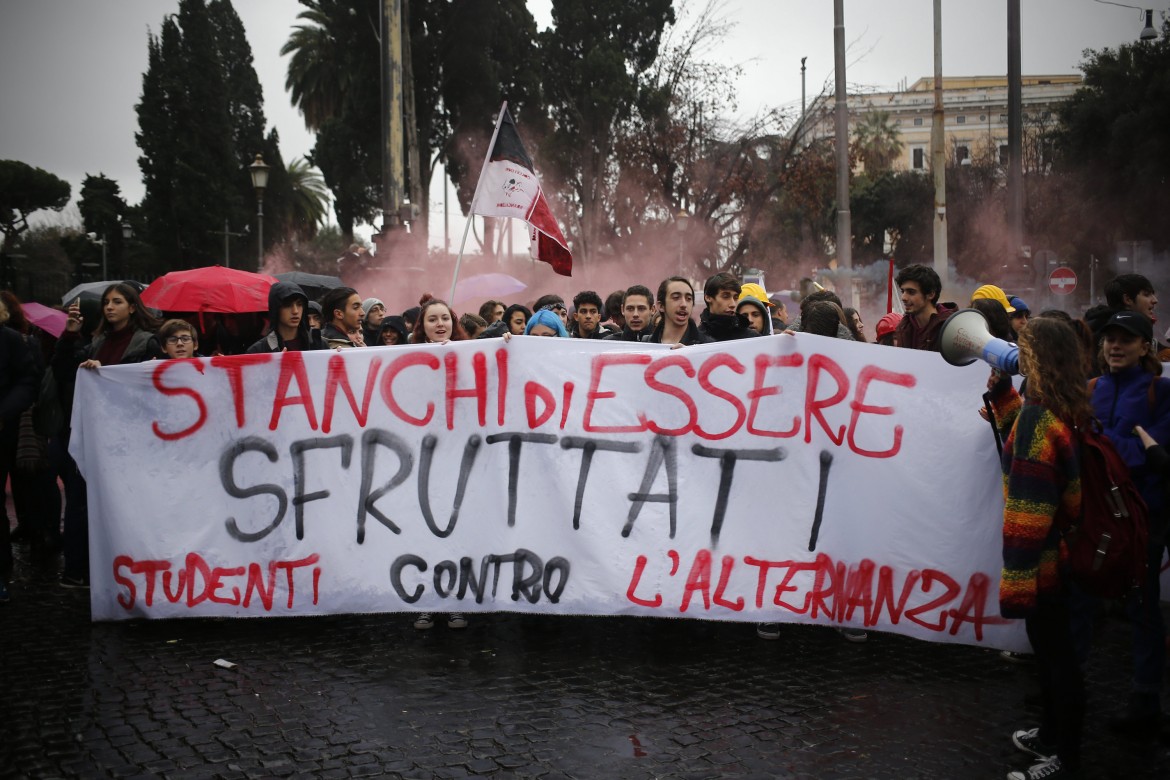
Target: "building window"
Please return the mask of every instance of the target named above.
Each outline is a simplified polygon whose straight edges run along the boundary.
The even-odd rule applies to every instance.
[[[912,168],[916,170],[923,170],[925,167],[925,150],[921,147],[912,149]]]
[[[999,147],[999,161],[1000,165],[1007,165],[1009,158],[1009,146],[1005,144],[1001,144]]]
[[[969,158],[969,147],[965,145],[960,145],[955,147],[955,157],[957,163],[961,164]]]
[[[914,126],[922,126],[923,122],[923,118],[921,117],[914,117],[913,122]]]
[[[965,124],[966,120],[966,116],[964,115],[959,115],[956,120],[958,124]]]

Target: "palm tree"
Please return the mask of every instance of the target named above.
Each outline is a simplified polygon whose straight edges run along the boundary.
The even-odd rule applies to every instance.
[[[312,239],[316,234],[319,227],[326,219],[330,200],[329,193],[320,172],[314,168],[303,157],[292,160],[287,169],[288,182],[292,191],[289,232],[294,233],[301,239]]]
[[[304,22],[296,26],[280,52],[290,56],[286,84],[292,103],[300,109],[307,128],[317,133],[317,141],[308,160],[320,170],[333,196],[333,204],[342,233],[351,238],[355,221],[372,220],[377,210],[381,179],[380,160],[380,65],[378,39],[379,7],[377,0],[302,0],[307,7],[297,17]]]
[[[319,131],[328,120],[340,117],[354,101],[377,95],[380,88],[377,38],[378,6],[369,0],[356,5],[338,0],[304,0],[307,8],[297,16],[306,23],[296,26],[281,50],[282,56],[291,54],[285,88],[290,94],[291,102],[302,111],[307,129]]]
[[[888,111],[869,111],[857,125],[854,136],[855,148],[864,165],[866,172],[872,175],[889,170],[902,151],[903,147],[898,131]]]

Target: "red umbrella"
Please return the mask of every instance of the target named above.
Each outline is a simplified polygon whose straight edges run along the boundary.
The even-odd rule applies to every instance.
[[[153,282],[142,294],[142,300],[149,306],[164,311],[237,313],[268,311],[268,289],[277,281],[273,276],[216,266],[167,273]]]

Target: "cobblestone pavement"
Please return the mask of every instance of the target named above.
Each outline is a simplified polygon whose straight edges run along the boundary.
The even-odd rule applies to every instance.
[[[678,620],[475,615],[468,630],[414,631],[405,615],[90,624],[87,591],[62,591],[49,571],[35,571],[20,555],[11,603],[0,607],[0,777],[195,778],[345,777],[454,778],[470,776],[565,778],[772,778],[996,778],[1029,762],[1009,744],[1011,730],[1033,724],[1037,711],[1030,665],[1005,662],[993,651],[871,633],[869,644],[849,644],[828,627],[790,626],[774,643],[758,640],[751,625]],[[1089,672],[1089,713],[1086,725],[1086,778],[1170,778],[1169,742],[1129,743],[1109,735],[1104,724],[1127,695],[1128,627],[1115,619],[1104,624]],[[239,664],[233,671],[212,665],[220,657]]]

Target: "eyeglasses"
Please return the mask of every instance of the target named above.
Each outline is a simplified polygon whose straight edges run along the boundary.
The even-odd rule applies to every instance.
[[[182,335],[178,336],[171,336],[166,339],[166,344],[172,346],[181,344],[185,345],[193,342],[192,336],[188,335]]]

